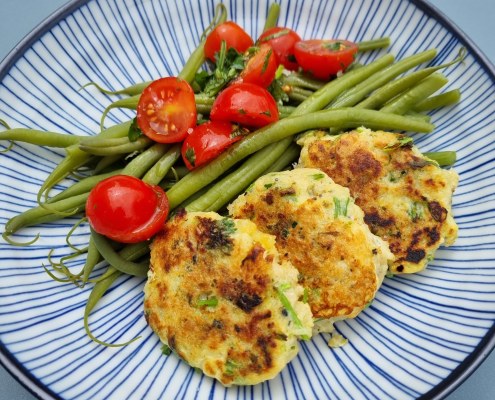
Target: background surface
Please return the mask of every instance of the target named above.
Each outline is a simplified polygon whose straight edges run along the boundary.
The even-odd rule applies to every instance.
[[[495,65],[495,47],[492,42],[495,35],[495,25],[492,18],[495,14],[495,0],[430,0],[431,4],[444,14],[467,35],[488,58]],[[2,21],[0,25],[0,60],[13,50],[22,38],[60,7],[67,3],[67,0],[0,0],[0,4],[2,11]],[[468,399],[487,400],[495,399],[495,381],[492,374],[495,369],[495,352],[493,352],[473,374],[456,390],[446,400],[464,400]],[[0,365],[0,400],[32,400],[36,398],[16,381],[4,368]]]

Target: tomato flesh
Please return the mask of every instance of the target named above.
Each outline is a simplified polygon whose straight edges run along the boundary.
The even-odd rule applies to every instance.
[[[253,46],[254,43],[251,37],[237,24],[231,21],[226,21],[215,28],[206,38],[204,49],[205,57],[214,62],[216,61],[216,55],[220,50],[222,41],[226,41],[226,50],[233,48],[240,53],[244,53],[249,47]]]
[[[137,178],[125,175],[115,175],[100,182],[91,190],[86,203],[86,215],[91,226],[95,231],[116,241],[124,243],[135,243],[147,240],[160,230],[168,216],[169,206],[168,199],[164,191],[158,186],[149,185]]]
[[[262,33],[257,42],[261,44],[265,43],[270,44],[277,58],[278,63],[283,65],[288,70],[297,70],[299,66],[296,60],[294,52],[295,44],[302,40],[300,36],[294,31],[288,28],[282,27],[273,27]]]
[[[273,97],[268,91],[260,86],[250,83],[239,83],[228,87],[222,91],[214,101],[210,114],[211,121],[220,121],[233,122],[249,128],[259,128],[276,121],[279,119],[278,107]]]
[[[238,78],[234,83],[241,83],[239,82],[252,83],[267,88],[271,83],[275,77],[276,72],[278,67],[276,55],[270,45],[266,44],[262,44],[255,52],[253,56],[248,60],[245,67],[241,72]]]
[[[187,168],[191,170],[205,164],[216,157],[232,144],[242,139],[243,130],[230,122],[218,121],[209,121],[196,127],[186,138],[182,146],[182,157]]]
[[[358,50],[357,44],[344,40],[324,40],[314,39],[312,40],[303,40],[297,43],[294,48],[296,60],[301,68],[306,71],[311,73],[314,77],[319,79],[328,80],[339,72],[344,70],[354,61],[354,57]]]
[[[186,135],[188,130],[196,125],[197,114],[195,101],[194,92],[190,85],[184,80],[174,77],[164,77],[153,82],[142,92],[137,109],[137,123],[142,132],[151,139],[160,143],[172,143],[182,141]]]

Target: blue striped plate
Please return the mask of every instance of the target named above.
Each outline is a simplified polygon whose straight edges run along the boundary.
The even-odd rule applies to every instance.
[[[175,356],[162,356],[159,343],[142,316],[142,279],[126,277],[119,279],[90,318],[94,335],[108,342],[120,342],[141,335],[141,340],[121,349],[105,348],[90,341],[84,332],[82,317],[90,287],[82,289],[52,281],[43,269],[52,248],[56,258],[70,253],[64,237],[76,219],[70,218],[21,231],[17,240],[28,240],[40,231],[42,238],[30,247],[13,247],[0,241],[0,322],[1,360],[32,391],[43,398],[86,399],[155,399],[196,398],[200,399],[305,398],[336,399],[401,399],[442,396],[451,391],[494,345],[495,295],[495,212],[494,208],[495,158],[495,89],[493,69],[460,33],[422,1],[388,0],[340,1],[336,0],[282,1],[280,24],[294,28],[303,37],[339,37],[357,41],[384,36],[393,38],[391,52],[400,58],[435,46],[440,51],[436,63],[452,60],[463,45],[469,50],[466,61],[445,70],[451,88],[461,87],[463,98],[460,105],[431,113],[437,128],[433,134],[415,138],[422,151],[455,150],[459,156],[456,166],[461,181],[454,198],[454,213],[460,228],[459,239],[453,247],[441,250],[426,271],[415,275],[387,279],[372,305],[355,320],[338,323],[337,329],[350,342],[341,348],[329,349],[325,334],[303,344],[300,354],[275,380],[253,387],[233,387],[228,390],[191,368]],[[115,0],[74,1],[32,34],[20,50],[4,61],[0,69],[0,118],[15,126],[90,135],[97,131],[101,113],[109,99],[92,89],[78,90],[88,81],[96,81],[109,88],[121,88],[140,81],[176,74],[197,44],[199,36],[213,16],[215,1]],[[36,204],[37,188],[61,158],[63,152],[27,145],[15,145],[11,151],[0,155],[0,230],[9,218]],[[270,1],[232,1],[225,2],[230,15],[254,37],[260,34]],[[76,230],[72,241],[81,248],[87,241],[88,228],[84,225]],[[107,123],[128,120],[130,112],[112,111]],[[377,53],[364,54],[361,62],[370,62]],[[74,269],[82,265],[82,259],[71,262]]]

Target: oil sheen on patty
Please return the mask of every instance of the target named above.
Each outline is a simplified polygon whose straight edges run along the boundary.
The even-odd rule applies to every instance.
[[[280,260],[275,245],[275,237],[261,232],[251,221],[223,217],[215,213],[187,213],[183,210],[167,222],[162,232],[157,235],[152,244],[150,269],[145,287],[145,315],[148,323],[166,345],[192,366],[201,369],[207,375],[217,379],[223,384],[253,385],[275,377],[298,352],[298,337],[309,338],[312,332],[313,321],[309,306],[298,299],[303,298],[303,289],[297,282],[298,271],[288,262]]]
[[[456,240],[458,229],[452,214],[452,195],[458,183],[458,176],[455,171],[442,169],[433,161],[422,155],[410,138],[402,134],[368,130],[363,128],[332,137],[321,132],[302,138],[299,142],[303,146],[299,163],[301,167],[317,168],[329,175],[334,181],[349,188],[351,194],[365,213],[365,220],[372,232],[388,242],[395,259],[390,265],[390,271],[394,273],[413,273],[423,270],[441,245],[450,245]]]
[[[281,256],[292,263],[299,270],[299,280],[305,290],[305,294],[315,319],[315,331],[328,332],[333,331],[333,321],[354,317],[370,303],[381,284],[388,267],[387,262],[392,256],[385,242],[371,233],[364,221],[364,214],[351,197],[348,189],[335,183],[324,173],[319,170],[310,168],[298,168],[293,170],[271,173],[261,177],[249,188],[245,194],[238,197],[229,207],[230,214],[236,218],[244,218],[253,221],[261,231],[277,236],[276,245]]]

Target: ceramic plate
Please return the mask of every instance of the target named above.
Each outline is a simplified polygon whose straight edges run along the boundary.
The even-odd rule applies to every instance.
[[[119,342],[141,335],[140,340],[124,348],[107,348],[94,344],[84,333],[82,315],[91,286],[82,289],[53,281],[42,269],[52,248],[56,258],[70,253],[64,237],[77,218],[70,218],[21,231],[16,240],[28,240],[39,232],[42,238],[30,247],[16,247],[0,242],[0,331],[2,362],[32,391],[42,398],[87,399],[156,399],[195,398],[204,399],[299,398],[344,399],[401,399],[443,396],[454,388],[494,345],[495,295],[495,212],[493,208],[495,175],[495,78],[491,68],[461,34],[424,2],[399,0],[362,1],[317,0],[311,1],[282,1],[280,24],[294,28],[303,37],[338,37],[357,41],[384,36],[392,37],[391,51],[398,59],[435,46],[438,50],[437,64],[454,59],[462,45],[469,49],[465,61],[445,70],[449,88],[461,88],[463,97],[459,105],[431,113],[437,128],[433,133],[414,138],[423,151],[456,150],[459,159],[455,167],[461,178],[454,199],[454,213],[460,228],[458,241],[450,249],[441,249],[425,272],[387,279],[371,306],[355,320],[337,323],[337,330],[350,342],[338,350],[327,347],[328,335],[319,335],[302,346],[298,357],[274,380],[252,387],[234,387],[227,389],[193,369],[174,355],[163,356],[158,339],[146,325],[142,308],[144,280],[127,277],[119,279],[90,318],[93,332],[104,341]],[[0,117],[13,126],[89,135],[98,130],[98,120],[109,99],[92,89],[78,90],[86,83],[94,80],[109,88],[121,88],[137,82],[177,73],[198,42],[198,38],[213,17],[215,1],[90,0],[72,2],[25,40],[18,51],[5,60],[0,71]],[[20,144],[0,156],[0,230],[9,218],[36,204],[36,193],[41,183],[62,157],[61,151]],[[226,2],[230,17],[244,27],[254,37],[260,35],[269,1],[233,1]],[[88,239],[86,225],[76,230],[72,241],[81,248]],[[128,120],[130,112],[113,111],[107,122]],[[374,59],[378,53],[363,54],[362,63]],[[83,262],[75,260],[74,269]]]

